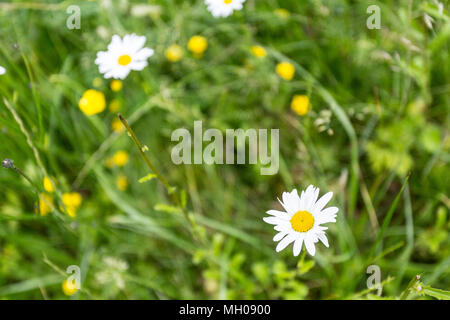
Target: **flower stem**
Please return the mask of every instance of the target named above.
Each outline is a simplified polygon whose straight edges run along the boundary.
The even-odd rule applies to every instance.
[[[190,229],[191,233],[196,239],[197,237],[194,231],[195,231],[195,226],[193,222],[189,217],[189,215],[185,207],[182,203],[180,199],[174,191],[174,189],[167,181],[159,172],[156,168],[151,162],[147,155],[145,153],[145,149],[142,145],[132,129],[125,118],[119,113],[118,116],[120,120],[125,127],[129,135],[137,147],[142,157],[147,165],[150,169],[156,176],[159,181],[164,185],[169,196],[174,204],[181,209],[191,228]]]

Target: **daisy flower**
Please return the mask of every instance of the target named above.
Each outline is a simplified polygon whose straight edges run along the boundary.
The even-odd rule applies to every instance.
[[[146,40],[146,36],[138,36],[134,33],[130,35],[125,35],[122,40],[119,35],[114,35],[111,42],[108,46],[108,51],[102,51],[98,52],[95,62],[99,67],[100,73],[104,74],[104,78],[125,79],[132,69],[139,71],[144,69],[148,64],[146,60],[154,54],[154,50],[149,48],[143,47]]]
[[[205,4],[207,5],[208,9],[212,14],[215,17],[227,17],[232,14],[234,10],[240,10],[243,8],[243,4],[246,0],[205,0]]]
[[[325,208],[326,204],[331,200],[333,193],[329,192],[318,199],[320,189],[310,185],[306,190],[301,192],[300,197],[295,189],[291,192],[284,192],[282,195],[282,201],[278,200],[286,211],[269,210],[266,213],[272,217],[264,217],[263,220],[267,223],[274,225],[274,229],[279,232],[274,236],[273,240],[278,243],[276,249],[277,253],[284,249],[291,243],[293,243],[293,252],[294,256],[298,256],[301,251],[304,242],[306,249],[311,256],[315,256],[315,244],[320,240],[326,247],[330,247],[325,232],[329,228],[321,226],[323,223],[336,222],[336,215],[339,209],[336,207],[331,207]]]
[[[2,75],[6,73],[6,69],[4,67],[0,66],[0,75]]]

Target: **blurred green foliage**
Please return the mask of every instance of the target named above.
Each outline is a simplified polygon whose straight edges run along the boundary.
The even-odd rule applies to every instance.
[[[449,190],[450,66],[448,1],[390,0],[373,2],[381,7],[381,30],[366,29],[367,2],[346,0],[247,0],[242,10],[225,19],[214,19],[201,1],[162,0],[146,1],[12,1],[0,3],[0,63],[8,72],[0,77],[0,158],[11,158],[41,191],[45,171],[55,179],[57,199],[62,192],[78,191],[84,200],[73,220],[56,207],[53,213],[43,217],[35,213],[36,196],[34,187],[12,170],[0,169],[0,297],[4,299],[64,299],[61,287],[67,265],[79,265],[82,272],[82,289],[71,299],[220,299],[303,299],[380,298],[366,287],[368,264],[381,266],[384,298],[395,298],[411,289],[402,298],[444,297],[450,286]],[[174,165],[170,159],[172,131],[183,126],[192,131],[193,120],[202,120],[205,128],[280,128],[280,172],[274,176],[261,176],[257,165]],[[291,248],[276,254],[272,228],[261,220],[267,210],[279,207],[276,198],[293,188],[302,189],[311,183],[336,194],[332,203],[340,208],[336,225],[329,225],[330,249],[319,246],[315,257],[293,258]],[[156,50],[144,71],[130,73],[119,93],[110,90],[110,80],[102,80],[94,61],[98,51],[105,50],[113,34],[131,33],[147,36],[146,46]],[[191,226],[156,179],[140,180],[150,173],[127,134],[112,132],[111,123],[117,114],[109,111],[87,118],[77,106],[84,91],[93,88],[104,92],[108,105],[116,103],[148,150],[147,155],[180,195],[185,191]],[[381,224],[410,171],[412,173],[374,257],[369,256]],[[201,59],[194,58],[185,47],[190,37],[197,34],[208,38],[208,49]],[[294,94],[308,95],[313,109],[301,118],[289,108]],[[81,7],[81,30],[66,29],[67,7],[73,4]],[[275,74],[275,65],[285,59],[297,67],[293,81],[284,81]],[[174,43],[184,47],[184,58],[175,64],[166,60],[164,50]],[[108,159],[121,149],[131,154],[126,167],[108,166]],[[23,122],[41,159],[42,165],[6,104],[12,107]],[[261,44],[269,52],[266,58],[253,57],[249,47]],[[418,274],[422,274],[423,292],[407,285]],[[115,179],[122,175],[128,178],[127,190],[118,189]]]

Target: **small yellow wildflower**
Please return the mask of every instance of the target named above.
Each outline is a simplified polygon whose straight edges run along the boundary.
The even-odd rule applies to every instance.
[[[279,76],[285,80],[289,81],[293,79],[295,72],[295,68],[291,63],[287,62],[280,62],[276,67],[276,71]]]
[[[68,296],[71,296],[75,294],[78,290],[75,285],[72,281],[64,280],[62,284],[62,289],[64,294]]]
[[[105,161],[106,166],[109,168],[113,168],[114,166],[114,162],[112,157],[108,157]]]
[[[82,195],[77,192],[73,192],[69,193],[64,193],[62,196],[62,201],[64,205],[65,209],[60,207],[61,211],[65,211],[70,217],[74,218],[76,215],[76,211],[81,204],[82,202]]]
[[[308,112],[310,105],[308,96],[302,95],[295,95],[292,100],[291,105],[291,109],[299,115],[302,116],[306,114]]]
[[[181,60],[184,54],[183,51],[182,47],[176,44],[174,44],[170,46],[165,50],[165,55],[168,61],[169,60],[171,62],[177,62]]]
[[[114,118],[111,124],[112,130],[115,132],[122,132],[124,129],[124,127],[122,123],[118,118]]]
[[[255,45],[257,46],[252,46],[250,49],[252,54],[256,57],[261,58],[263,58],[267,56],[267,51],[261,46]]]
[[[120,167],[123,166],[125,166],[128,161],[129,157],[128,153],[124,151],[118,151],[113,155],[113,159],[112,159],[114,164]]]
[[[93,86],[97,88],[101,86],[103,82],[101,78],[97,77],[93,79]]]
[[[291,13],[287,10],[283,8],[279,8],[274,10],[275,15],[276,15],[281,18],[285,19],[289,18],[290,14]]]
[[[100,113],[104,110],[106,105],[105,100],[104,94],[101,92],[96,90],[90,89],[86,91],[85,92],[79,102],[79,107],[83,113],[84,113],[89,116],[94,115]]]
[[[49,195],[45,194],[41,194],[39,198],[39,212],[41,216],[45,216],[53,210],[53,197],[52,197]]]
[[[111,101],[109,105],[109,111],[113,113],[115,113],[119,111],[121,107],[121,104],[119,100],[115,99]]]
[[[208,46],[208,43],[206,38],[202,36],[196,35],[192,37],[191,37],[187,45],[188,49],[193,53],[196,58],[200,58],[206,50]]]
[[[52,181],[49,177],[45,176],[43,180],[43,186],[46,191],[50,193],[53,193],[54,191],[54,184],[53,186],[54,181]]]
[[[113,80],[112,82],[111,80],[110,87],[112,91],[117,92],[121,90],[123,85],[122,86],[122,81],[118,80]]]
[[[119,175],[116,179],[116,184],[119,190],[124,191],[127,189],[128,185],[128,181],[127,177],[123,175]]]

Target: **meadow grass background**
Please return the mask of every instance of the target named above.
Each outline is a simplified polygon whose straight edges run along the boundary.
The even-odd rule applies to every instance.
[[[247,0],[242,10],[225,19],[214,19],[202,1],[0,1],[0,64],[8,70],[0,79],[0,159],[11,158],[43,194],[42,180],[46,173],[56,179],[56,199],[64,192],[78,191],[84,199],[74,219],[57,210],[43,217],[36,213],[36,189],[13,170],[0,169],[0,298],[5,299],[65,299],[61,286],[68,265],[81,266],[83,288],[70,299],[226,299],[315,299],[378,298],[366,288],[366,268],[374,263],[382,269],[383,298],[399,298],[415,275],[422,274],[423,286],[432,297],[446,297],[445,293],[434,289],[450,289],[449,189],[450,66],[448,1],[440,1],[445,9],[440,13],[435,1]],[[280,169],[278,175],[261,176],[257,165],[173,165],[170,155],[174,143],[169,140],[173,130],[182,127],[192,129],[194,120],[202,120],[204,128],[280,128]],[[273,229],[261,220],[268,209],[280,209],[276,200],[283,191],[306,188],[310,183],[335,194],[331,204],[340,207],[336,224],[328,224],[329,250],[319,243],[316,256],[293,257],[291,247],[276,254]],[[130,72],[120,92],[113,92],[94,64],[97,51],[106,50],[112,35],[131,33],[147,36],[146,46],[156,50],[148,65],[142,72]],[[190,224],[179,208],[175,207],[163,186],[155,179],[140,184],[138,180],[150,173],[127,133],[114,133],[110,126],[117,113],[106,110],[97,116],[86,117],[77,106],[84,91],[93,88],[103,92],[108,104],[118,99],[121,113],[127,118],[142,143],[149,147],[147,155],[180,196],[185,190]],[[197,34],[207,38],[209,46],[202,59],[196,59],[185,47],[190,37]],[[301,118],[289,108],[294,94],[308,94],[313,109]],[[366,29],[367,8],[370,3],[380,5],[382,30]],[[68,30],[66,8],[72,4],[81,6],[81,30]],[[293,81],[284,81],[275,72],[276,63],[289,60],[297,68]],[[184,58],[175,64],[166,60],[164,50],[173,43],[184,47]],[[120,149],[129,152],[129,162],[123,167],[107,167],[107,159]],[[249,52],[252,45],[265,46],[269,56],[259,60]],[[16,111],[30,137],[29,142],[6,104]],[[127,176],[129,187],[121,191],[115,183],[118,176]],[[427,298],[414,289],[401,298]],[[424,23],[425,14],[435,19],[431,29]],[[280,7],[291,13],[287,17],[279,14]],[[318,121],[326,124],[319,130]]]

